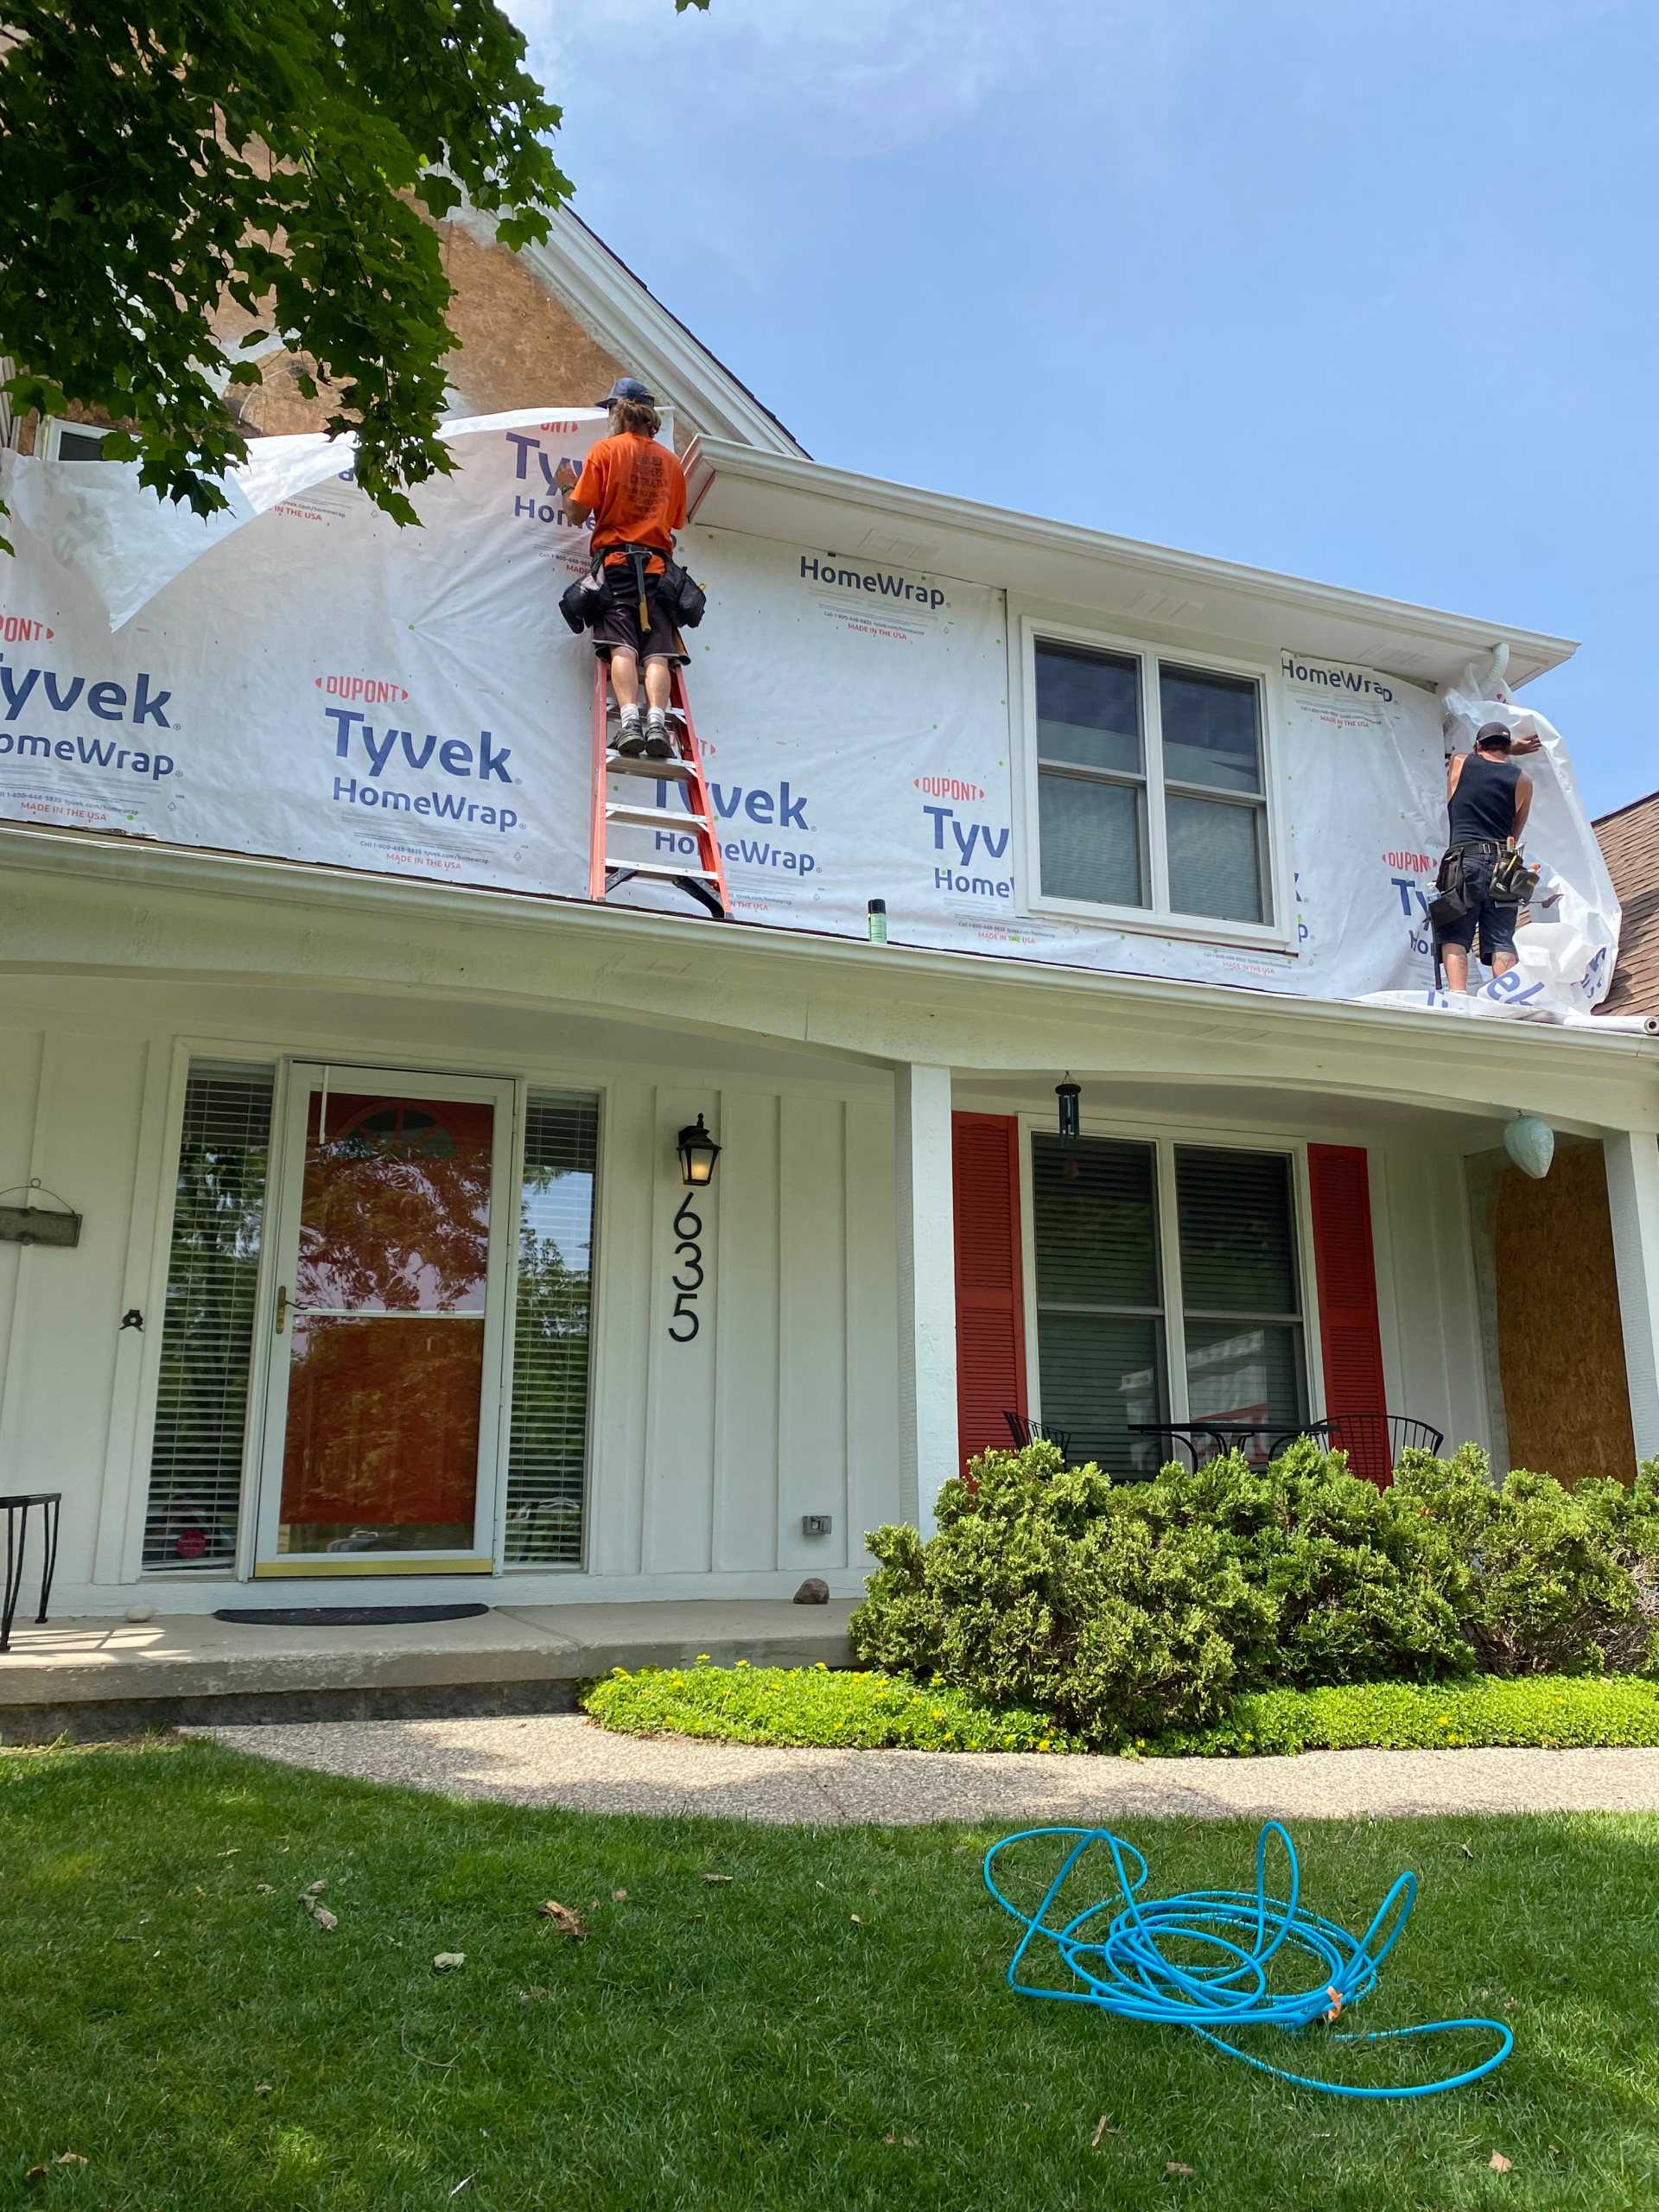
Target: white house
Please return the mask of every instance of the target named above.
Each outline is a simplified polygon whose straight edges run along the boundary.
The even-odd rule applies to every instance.
[[[1126,1477],[1168,1455],[1160,1427],[1398,1414],[1517,1465],[1548,1449],[1560,1473],[1620,1472],[1659,1448],[1659,1042],[1587,1018],[1609,894],[1559,744],[1538,757],[1541,840],[1593,957],[1541,1001],[1565,1020],[1464,1019],[1433,1005],[1421,914],[1441,836],[1442,687],[1507,656],[1507,699],[1573,651],[1563,640],[1186,555],[821,467],[573,220],[519,258],[462,229],[461,469],[404,541],[367,511],[335,455],[306,473],[302,416],[272,416],[241,528],[197,541],[67,444],[9,461],[18,553],[0,594],[0,1492],[62,1492],[56,1611],[211,1612],[237,1581],[296,1583],[314,1603],[490,1596],[503,1604],[790,1596],[806,1574],[856,1593],[875,1524],[919,1522],[965,1458],[1034,1419]],[[711,597],[686,678],[708,760],[731,919],[642,876],[591,898],[591,658],[554,609],[582,555],[537,469],[593,429],[592,401],[623,365],[671,402],[694,495],[683,553]],[[637,779],[613,859],[691,867],[680,791]],[[1552,1178],[1529,1191],[1501,1149],[1520,1110],[1555,1131]],[[709,1184],[688,1191],[677,1144],[700,1116],[721,1149]],[[1061,1141],[1056,1086],[1079,1084],[1080,1136]]]

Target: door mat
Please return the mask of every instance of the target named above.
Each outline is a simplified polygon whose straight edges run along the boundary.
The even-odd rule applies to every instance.
[[[381,1605],[220,1609],[213,1617],[228,1622],[263,1625],[326,1626],[402,1624],[454,1620],[479,1617],[491,1610],[486,1605],[474,1602],[421,1605]]]

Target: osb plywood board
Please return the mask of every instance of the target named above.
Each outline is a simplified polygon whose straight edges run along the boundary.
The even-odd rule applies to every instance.
[[[1566,1484],[1599,1476],[1632,1479],[1635,1459],[1604,1157],[1599,1143],[1559,1147],[1548,1176],[1536,1182],[1510,1165],[1500,1185],[1494,1235],[1499,1355],[1511,1465],[1553,1474]]]
[[[444,363],[448,380],[467,414],[496,413],[531,406],[590,406],[623,371],[516,255],[503,246],[482,244],[459,225],[442,224],[437,228],[446,274],[454,289],[448,318],[461,344]],[[263,436],[320,430],[340,404],[339,391],[325,387],[308,400],[298,389],[299,374],[316,371],[310,358],[273,354],[259,363],[264,381],[240,398],[238,419],[248,430]],[[245,310],[226,301],[213,321],[220,340],[234,340],[254,324]],[[695,426],[677,424],[682,443]]]

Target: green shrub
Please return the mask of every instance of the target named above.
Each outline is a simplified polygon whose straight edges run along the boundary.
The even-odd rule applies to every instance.
[[[1447,1460],[1410,1452],[1386,1491],[1349,1474],[1344,1456],[1300,1439],[1262,1472],[1234,1453],[1192,1471],[1171,1465],[1150,1483],[1117,1484],[1095,1467],[1066,1470],[1052,1445],[987,1453],[939,1493],[938,1533],[925,1544],[914,1529],[887,1525],[866,1539],[880,1566],[850,1624],[855,1653],[876,1668],[960,1689],[988,1704],[1050,1712],[1065,1730],[1098,1745],[1217,1726],[1236,1693],[1392,1680],[1428,1682],[1469,1676],[1659,1666],[1659,1461],[1645,1465],[1634,1491],[1604,1482],[1568,1491],[1548,1477],[1518,1471],[1495,1489],[1483,1453],[1469,1446]]]
[[[1541,1746],[1659,1745],[1659,1687],[1628,1677],[1557,1678],[1530,1675],[1510,1679],[1485,1677],[1445,1686],[1395,1681],[1298,1690],[1274,1689],[1237,1696],[1212,1726],[1171,1732],[1124,1748],[1144,1756],[1250,1757],[1321,1748],[1444,1749],[1473,1745]],[[1045,1716],[1023,1709],[987,1710],[960,1690],[913,1683],[880,1673],[747,1668],[616,1671],[587,1694],[584,1707],[606,1729],[638,1735],[669,1732],[718,1740],[799,1747],[1058,1752],[1087,1748]]]
[[[1423,1526],[1443,1532],[1467,1575],[1459,1624],[1482,1670],[1491,1674],[1600,1671],[1611,1665],[1632,1671],[1648,1662],[1653,1631],[1643,1605],[1646,1561],[1659,1559],[1659,1462],[1644,1463],[1633,1488],[1609,1481],[1585,1482],[1569,1491],[1551,1477],[1517,1469],[1495,1487],[1485,1453],[1469,1445],[1446,1461],[1414,1451],[1404,1454],[1392,1493],[1418,1516]]]
[[[1207,1724],[1221,1717],[1237,1676],[1236,1650],[1263,1648],[1274,1620],[1269,1600],[1249,1586],[1229,1536],[1204,1520],[1147,1510],[1149,1486],[1116,1486],[1093,1467],[1065,1471],[1055,1446],[1037,1442],[1020,1452],[991,1452],[974,1463],[975,1489],[953,1480],[939,1493],[939,1531],[925,1546],[910,1528],[884,1526],[866,1540],[881,1565],[850,1625],[855,1653],[880,1668],[966,1690],[994,1705],[1017,1704],[1052,1713],[1062,1727],[1095,1743]]]
[[[585,1695],[583,1707],[607,1729],[638,1735],[669,1732],[737,1742],[784,1745],[939,1751],[1058,1751],[1082,1749],[1044,1714],[1014,1707],[994,1711],[955,1688],[925,1688],[890,1675],[812,1669],[759,1669],[740,1662],[730,1669],[701,1663],[690,1669],[644,1669],[632,1675],[619,1668]]]

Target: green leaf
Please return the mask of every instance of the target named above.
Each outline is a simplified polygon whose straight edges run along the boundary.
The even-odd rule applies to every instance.
[[[84,0],[16,0],[6,18],[13,40],[0,60],[0,348],[16,365],[5,387],[15,410],[62,416],[73,405],[120,423],[144,484],[203,514],[226,504],[216,480],[247,454],[223,393],[261,381],[245,353],[280,333],[308,399],[325,385],[338,402],[329,426],[359,438],[359,481],[402,524],[416,521],[409,490],[454,465],[436,433],[456,334],[448,319],[452,294],[431,223],[466,203],[493,217],[508,249],[547,238],[551,213],[571,193],[548,143],[562,114],[524,67],[525,39],[493,0],[197,0],[189,8]],[[221,340],[213,322],[226,297],[258,320],[257,330]]]

